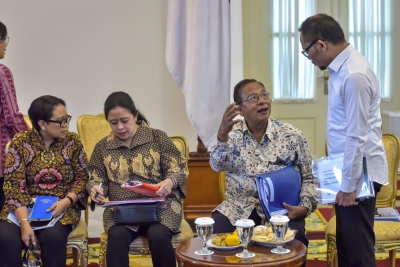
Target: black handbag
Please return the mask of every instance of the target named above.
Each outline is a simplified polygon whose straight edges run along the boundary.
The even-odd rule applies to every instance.
[[[120,225],[133,225],[135,226],[152,224],[161,222],[158,216],[157,207],[157,203],[139,203],[141,204],[118,205],[114,207],[114,218],[115,224]]]
[[[22,260],[22,267],[40,267],[42,266],[38,256],[36,252],[35,253],[36,248],[37,247],[31,244],[33,243],[30,243],[29,247],[26,249],[23,255]],[[34,258],[31,258],[32,257]]]

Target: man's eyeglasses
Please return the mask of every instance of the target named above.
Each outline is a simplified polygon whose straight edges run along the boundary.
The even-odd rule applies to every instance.
[[[47,120],[47,122],[49,122],[58,123],[62,128],[66,127],[67,123],[68,125],[70,121],[72,117],[73,116],[67,115],[64,119],[60,120]]]
[[[270,95],[270,93],[268,92],[264,92],[259,95],[257,94],[255,95],[251,95],[246,99],[236,104],[241,104],[246,101],[247,101],[251,102],[256,103],[258,102],[260,97],[265,100],[269,99]]]
[[[311,43],[308,47],[301,52],[304,56],[308,58],[309,57],[308,50],[316,43],[320,40],[322,41],[326,41],[321,39],[317,39]]]
[[[7,37],[3,39],[0,39],[0,43],[5,42],[6,42],[7,46],[9,42],[9,37]]]

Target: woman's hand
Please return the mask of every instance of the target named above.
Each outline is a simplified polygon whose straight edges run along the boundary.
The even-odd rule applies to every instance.
[[[35,235],[33,230],[29,223],[29,221],[25,220],[24,220],[20,222],[21,236],[21,238],[24,244],[28,247],[31,239],[33,245],[36,245]]]
[[[105,201],[103,188],[99,188],[99,186],[98,185],[94,185],[91,190],[90,192],[90,196],[92,200],[93,201],[97,203],[101,204]]]
[[[51,205],[49,209],[46,210],[46,212],[48,212],[53,211],[52,216],[52,217],[56,217],[60,215],[69,207],[70,207],[71,203],[69,199],[67,197],[56,202],[52,205]]]
[[[155,185],[159,187],[159,190],[157,191],[156,192],[157,195],[161,197],[165,197],[171,193],[173,185],[173,183],[171,179],[168,178],[163,181]]]

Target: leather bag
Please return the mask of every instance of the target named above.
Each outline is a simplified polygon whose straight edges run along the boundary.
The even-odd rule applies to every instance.
[[[136,225],[134,226],[143,225],[147,225],[161,222],[157,211],[158,203],[139,203],[141,204],[118,205],[114,207],[114,220],[117,225]]]

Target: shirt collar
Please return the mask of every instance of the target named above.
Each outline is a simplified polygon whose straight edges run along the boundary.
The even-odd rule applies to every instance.
[[[268,118],[268,123],[266,131],[261,142],[262,143],[266,142],[268,137],[269,140],[272,140],[274,135],[277,131],[277,130],[275,127],[274,122],[275,120],[271,118]],[[243,134],[243,136],[247,134],[252,136],[254,138],[250,132],[248,128],[245,120],[244,119],[241,121],[242,122],[237,124],[237,129],[241,131]]]
[[[347,59],[355,50],[355,49],[350,43],[335,59],[331,62],[327,68],[330,73],[339,71],[341,67]]]
[[[139,126],[134,136],[133,141],[133,142],[130,147],[131,148],[147,143],[151,142],[153,140],[153,136],[151,130],[151,129],[146,122],[142,121],[143,122],[140,122]],[[116,149],[120,147],[126,147],[126,144],[119,138],[115,136],[113,132],[111,132],[107,137],[106,142],[107,140],[107,144],[106,148],[109,149]]]

